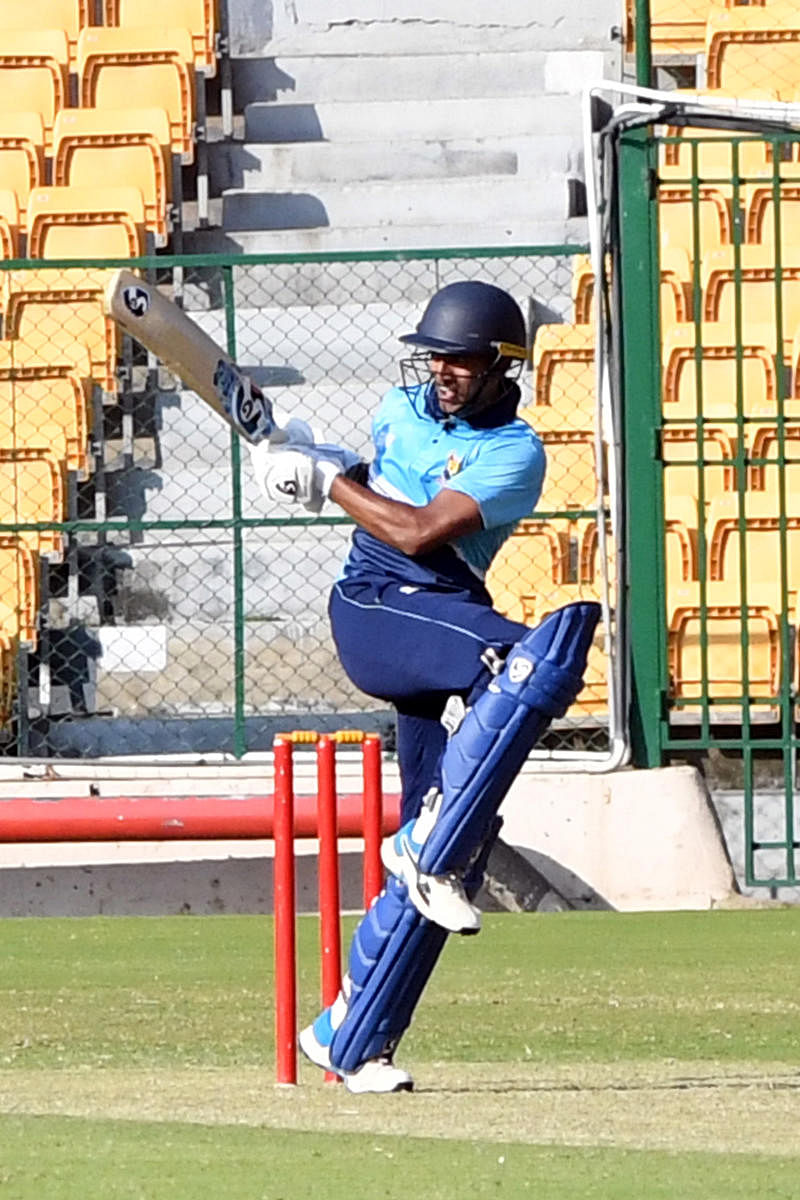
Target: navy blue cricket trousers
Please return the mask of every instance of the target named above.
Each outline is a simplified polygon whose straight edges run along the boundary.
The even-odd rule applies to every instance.
[[[489,596],[453,586],[423,587],[381,579],[361,578],[356,581],[339,581],[332,590],[329,606],[332,633],[342,665],[351,681],[367,694],[391,703],[397,711],[397,749],[402,788],[401,822],[409,821],[418,813],[423,796],[437,779],[438,766],[447,736],[440,719],[448,697],[458,693],[470,704],[472,693],[483,689],[491,674],[480,657],[489,646],[505,654],[529,628],[504,617],[492,608]]]

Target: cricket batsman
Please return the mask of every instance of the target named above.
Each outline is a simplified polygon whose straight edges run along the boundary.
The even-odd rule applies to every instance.
[[[473,901],[499,827],[498,808],[531,749],[553,718],[564,714],[581,689],[586,658],[600,611],[595,603],[578,603],[561,608],[533,629],[505,618],[493,606],[483,579],[495,555],[521,519],[530,516],[539,499],[545,472],[545,455],[537,434],[516,414],[521,392],[517,380],[527,355],[524,318],[513,297],[487,282],[465,281],[448,284],[430,298],[416,329],[400,338],[412,351],[400,364],[402,385],[386,392],[373,418],[374,458],[369,464],[343,448],[300,444],[253,458],[263,492],[272,501],[294,500],[313,513],[333,502],[353,519],[357,528],[328,605],[333,635],[344,670],[361,691],[393,704],[397,715],[397,749],[402,789],[401,829],[382,845],[387,884],[355,931],[341,994],[300,1035],[301,1050],[318,1067],[338,1073],[352,1093],[412,1091],[413,1078],[394,1063],[394,1054],[449,933],[477,933],[481,916]]]

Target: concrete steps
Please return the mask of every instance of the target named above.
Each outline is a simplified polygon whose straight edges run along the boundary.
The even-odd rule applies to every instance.
[[[548,307],[569,305],[572,268],[569,255],[534,257],[514,254],[501,258],[494,256],[488,266],[482,256],[417,258],[410,262],[398,257],[311,261],[299,263],[289,261],[243,262],[235,266],[232,281],[237,314],[248,314],[238,320],[236,332],[237,353],[242,362],[262,364],[257,373],[260,386],[290,386],[299,381],[293,368],[280,365],[264,352],[248,315],[257,309],[263,312],[267,321],[285,321],[287,309],[297,314],[286,344],[301,344],[308,329],[314,329],[318,309],[326,315],[331,306],[349,312],[352,304],[383,314],[388,307],[413,305],[418,313],[437,287],[475,271],[489,271],[491,279],[523,301],[531,294]],[[204,273],[193,272],[184,289],[184,305],[193,314],[216,314],[212,336],[225,337],[220,315],[222,304],[218,269],[210,268]],[[240,233],[238,250],[247,253],[267,247],[279,251],[289,245],[274,239],[295,239],[292,231],[272,234]],[[216,231],[205,233],[207,250],[232,250],[233,240]],[[581,239],[580,222],[575,222],[573,241]],[[317,231],[332,237],[336,231]],[[277,308],[284,316],[272,317]],[[486,236],[486,228],[475,231]]]
[[[260,57],[238,57],[233,38],[234,103],[244,120],[244,139],[209,146],[211,195],[221,200],[221,211],[211,206],[221,228],[189,233],[189,249],[287,253],[522,244],[583,240],[585,229],[571,226],[572,201],[566,181],[581,175],[581,89],[612,71],[617,48],[609,35],[613,0],[591,0],[586,14],[563,2],[537,14],[503,0],[490,10],[475,0],[466,0],[455,13],[451,2],[382,4],[326,1],[273,9]]]
[[[223,227],[228,231],[276,229],[312,229],[326,226],[337,230],[393,227],[440,226],[452,235],[458,225],[475,225],[499,228],[514,219],[524,242],[534,240],[537,222],[554,222],[567,216],[567,183],[563,174],[553,171],[541,175],[534,186],[530,180],[495,176],[448,180],[446,186],[439,180],[400,180],[344,184],[317,184],[312,191],[266,192],[231,188],[223,194]]]
[[[378,143],[376,131],[394,141],[409,143],[443,141],[447,143],[489,140],[498,146],[517,139],[536,139],[557,134],[580,138],[580,106],[564,93],[528,97],[521,103],[518,97],[501,96],[492,98],[491,104],[477,105],[471,99],[434,97],[423,99],[412,96],[401,100],[346,101],[337,99],[302,102],[289,98],[269,102],[255,101],[244,107],[244,142],[359,142]]]
[[[312,142],[276,145],[246,142],[242,144],[224,143],[214,148],[210,158],[211,189],[220,194],[232,189],[276,192],[302,185],[350,184],[507,176],[532,180],[543,175],[566,175],[569,170],[575,142],[565,134],[538,138],[407,141],[388,140],[379,147],[369,142]]]
[[[276,254],[302,255],[313,253],[392,251],[444,248],[497,248],[532,245],[584,244],[588,239],[587,223],[584,218],[540,220],[534,224],[526,217],[498,218],[494,220],[443,226],[433,221],[428,224],[415,226],[364,225],[341,228],[316,228],[277,230],[201,230],[191,235],[191,248],[193,253]]]
[[[529,98],[550,90],[545,79],[550,55],[539,50],[493,52],[489,46],[484,52],[462,52],[458,50],[428,55],[383,53],[370,56],[343,54],[300,54],[237,61],[234,88],[237,109],[243,109],[249,102],[281,99],[318,104],[326,101],[367,103],[421,99],[454,99]]]

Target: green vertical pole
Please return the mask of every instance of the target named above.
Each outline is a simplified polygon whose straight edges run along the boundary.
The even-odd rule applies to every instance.
[[[236,758],[241,758],[247,750],[244,713],[245,699],[244,572],[241,478],[241,447],[238,435],[231,429],[230,439],[232,471],[232,482],[234,625],[234,716],[233,749]],[[235,302],[233,283],[233,268],[230,263],[222,266],[226,331],[228,352],[235,360],[236,348]]]
[[[636,81],[638,85],[645,87],[652,87],[652,63],[651,40],[650,11],[650,0],[636,0],[635,13],[635,55]]]
[[[631,740],[633,761],[636,766],[656,767],[662,763],[662,722],[667,678],[663,477],[660,446],[661,388],[658,232],[655,182],[656,152],[650,131],[642,129],[624,134],[620,140],[620,304],[623,369],[623,405],[627,551],[627,591],[631,661]]]

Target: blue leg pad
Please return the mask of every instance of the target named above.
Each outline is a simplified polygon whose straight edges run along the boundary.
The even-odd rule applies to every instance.
[[[344,1020],[333,1032],[328,1008],[315,1021],[315,1033],[322,1043],[329,1046],[332,1066],[343,1071],[355,1070],[365,1061],[395,1046],[407,1028],[448,936],[448,932],[424,918],[408,899],[406,885],[390,876],[385,889],[365,915],[354,934],[349,956],[350,995]],[[465,885],[470,895],[478,894],[489,852],[499,832],[501,822],[497,820],[481,854],[471,868]]]
[[[340,1070],[353,1071],[368,1059],[379,1055],[398,1041],[409,1024],[414,1010],[447,938],[447,932],[422,916],[408,899],[406,885],[390,877],[386,888],[367,912],[354,934],[349,957],[351,991],[344,1020],[334,1034],[330,1046],[331,1063]]]
[[[434,876],[467,867],[471,857],[488,835],[495,815],[529,753],[554,717],[563,716],[582,689],[587,656],[600,614],[599,604],[582,602],[559,609],[524,636],[509,654],[503,670],[477,699],[457,731],[448,741],[442,760],[442,800],[438,816],[419,853],[419,869]]]

